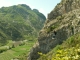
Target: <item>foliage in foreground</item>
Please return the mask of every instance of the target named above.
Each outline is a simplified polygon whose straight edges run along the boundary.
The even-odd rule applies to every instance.
[[[37,60],[80,60],[80,33],[78,34],[77,34],[73,36],[70,37],[70,38],[63,42],[63,44],[61,45],[56,46],[52,51],[47,54],[38,53],[42,56]]]

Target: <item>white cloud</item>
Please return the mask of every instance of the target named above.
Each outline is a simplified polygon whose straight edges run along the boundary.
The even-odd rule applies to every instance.
[[[11,2],[4,0],[0,0],[0,7],[5,6],[5,7],[13,5],[11,3]]]
[[[20,1],[15,4],[26,4],[26,2],[22,1]]]
[[[44,14],[46,17],[47,15],[45,9],[41,8],[40,7],[39,12],[40,12]]]
[[[29,5],[33,10],[35,7],[31,5]]]
[[[47,14],[45,9],[41,8],[40,7],[39,12],[43,13],[47,18]]]
[[[43,8],[41,8],[40,7],[39,12],[44,13],[45,12]]]

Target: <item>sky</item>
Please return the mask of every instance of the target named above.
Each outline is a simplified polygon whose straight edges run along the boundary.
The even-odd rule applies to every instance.
[[[2,6],[6,7],[14,5],[23,4],[25,4],[29,6],[33,9],[37,9],[47,17],[47,14],[51,12],[54,8],[61,0],[0,0],[0,7],[4,7]]]

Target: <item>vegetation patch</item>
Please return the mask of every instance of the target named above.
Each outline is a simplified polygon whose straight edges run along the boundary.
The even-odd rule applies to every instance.
[[[47,30],[47,33],[49,33],[54,30],[54,29],[58,27],[58,25],[54,25],[50,26]]]
[[[57,45],[52,51],[47,54],[46,53],[44,57],[44,54],[41,53],[41,58],[37,59],[40,60],[80,60],[80,33],[79,33],[75,35],[70,37],[70,38],[65,41],[64,41],[62,45]]]
[[[0,52],[0,59],[2,60],[6,60],[17,59],[18,57],[19,60],[22,59],[24,60],[26,58],[25,55],[26,57],[29,52],[32,46],[34,45],[35,41],[36,40],[31,40],[33,41],[29,41],[25,42],[25,44],[19,46],[6,50],[7,49],[0,50],[1,54]],[[2,50],[3,52],[1,52]],[[3,47],[2,46],[2,48],[3,48]],[[4,51],[4,50],[5,50],[6,51]]]

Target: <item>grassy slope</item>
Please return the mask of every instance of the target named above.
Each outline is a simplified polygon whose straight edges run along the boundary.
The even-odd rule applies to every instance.
[[[0,53],[0,60],[11,60],[13,58],[20,58],[18,59],[25,58],[22,56],[27,56],[28,53],[31,48],[35,42],[36,41],[27,41],[25,45],[19,46],[16,47],[9,50],[5,51],[2,53]]]
[[[24,38],[27,37],[27,36],[31,38],[32,37],[37,37],[37,35],[39,31],[42,27],[44,22],[46,19],[44,15],[39,12],[36,13],[35,11],[31,10],[32,9],[28,6],[24,4],[19,4],[21,5],[16,5],[8,7],[4,7],[0,8],[0,45],[5,45],[8,40],[22,40],[26,39]]]
[[[0,60],[11,60],[13,58],[18,58],[23,60],[28,53],[31,48],[35,42],[37,35],[38,31],[42,28],[43,24],[46,19],[44,15],[38,11],[36,12],[35,10],[31,10],[30,7],[24,4],[20,4],[22,5],[16,5],[8,7],[4,7],[0,8],[0,49],[3,50],[7,50],[2,52],[4,53],[0,53]],[[21,41],[26,39],[28,40],[26,44],[24,45],[18,46],[14,48],[9,49],[9,50],[4,46],[1,45],[6,45],[8,47],[12,46],[12,42],[18,40],[18,41],[21,40]]]
[[[54,49],[47,54],[38,53],[41,55],[41,59],[40,57],[39,60],[80,60],[80,33],[77,33],[79,34],[74,34],[76,35],[72,36],[61,44],[62,45],[57,45]]]

